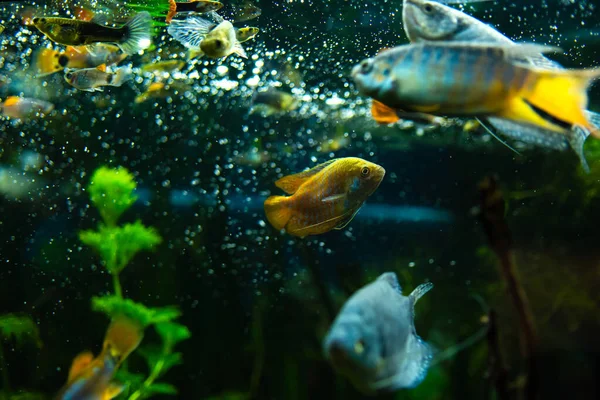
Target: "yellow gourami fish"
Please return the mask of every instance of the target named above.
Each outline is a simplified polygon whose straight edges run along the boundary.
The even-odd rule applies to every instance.
[[[289,234],[300,237],[325,233],[333,229],[343,229],[353,218],[368,197],[377,189],[385,174],[385,170],[381,166],[359,158],[350,157],[331,160],[300,173],[281,178],[274,184],[292,196],[271,196],[265,201],[264,206],[267,218],[273,227],[280,230],[284,229]]]
[[[586,91],[591,82],[600,76],[600,69],[590,70],[543,70],[511,62],[517,54],[523,55],[547,52],[550,48],[534,45],[505,45],[454,43],[424,43],[400,46],[363,61],[353,68],[352,76],[360,91],[394,111],[397,116],[422,117],[432,114],[443,116],[493,116],[566,134],[576,125],[591,132],[596,136],[600,136],[600,132],[589,122],[584,113],[588,101]],[[385,112],[380,112],[377,117],[383,121]]]
[[[60,400],[109,400],[119,395],[125,387],[113,381],[113,377],[121,364],[133,350],[137,348],[143,337],[143,329],[139,324],[125,317],[119,317],[112,321],[105,336],[102,352],[95,359],[91,352],[87,351],[76,356],[70,369],[67,382],[55,399]]]

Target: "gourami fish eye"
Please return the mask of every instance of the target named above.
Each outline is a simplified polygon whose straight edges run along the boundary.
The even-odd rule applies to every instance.
[[[369,175],[370,171],[371,170],[367,167],[363,167],[361,171],[361,175],[365,177]]]

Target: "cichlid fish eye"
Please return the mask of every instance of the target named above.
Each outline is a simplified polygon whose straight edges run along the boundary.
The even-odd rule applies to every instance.
[[[368,74],[369,73],[372,71],[373,67],[372,63],[368,60],[364,60],[361,64],[360,68],[360,72],[364,74]]]
[[[428,3],[424,5],[423,10],[427,13],[429,13],[433,12],[433,8],[431,4]]]

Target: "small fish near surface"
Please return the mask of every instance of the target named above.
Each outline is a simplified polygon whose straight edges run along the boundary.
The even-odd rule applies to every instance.
[[[433,1],[425,0],[403,0],[403,27],[411,43],[443,41],[481,43],[497,43],[503,45],[514,45],[515,43],[489,25],[461,11]],[[498,118],[490,117],[485,120],[501,134],[522,142],[542,147],[559,150],[564,150],[570,145],[580,160],[583,170],[590,171],[583,152],[584,142],[590,133],[578,127],[572,127],[571,131],[564,134],[559,134],[553,131],[534,127]],[[547,58],[542,53],[536,53],[524,58],[521,54],[514,60],[532,65],[537,68],[550,69],[563,69],[559,64]],[[600,127],[600,114],[586,110],[585,114],[595,127]]]
[[[93,21],[82,21],[75,19],[52,17],[34,17],[33,23],[37,29],[53,41],[60,44],[73,46],[88,45],[96,43],[113,43],[120,47],[127,54],[132,55],[151,46],[151,36],[152,32],[151,17],[148,12],[140,12],[132,17],[126,24],[120,27],[110,27],[97,22],[103,22],[101,17],[95,16]]]
[[[166,18],[165,23],[170,24],[173,18],[179,13],[196,13],[201,14],[220,10],[223,6],[223,4],[217,1],[205,0],[192,0],[188,2],[177,2],[174,0],[168,0],[169,4],[169,9]]]
[[[600,137],[599,132],[586,117],[584,110],[587,105],[587,90],[592,81],[600,77],[600,69],[590,70],[542,70],[513,62],[514,57],[548,51],[548,47],[533,45],[506,45],[433,42],[399,46],[363,61],[352,69],[352,76],[360,91],[408,118],[431,115],[448,116],[479,116],[494,117],[528,125],[562,134],[570,132],[572,126],[578,126]],[[558,98],[554,93],[565,93]]]
[[[79,90],[92,92],[95,91],[102,91],[104,86],[109,86],[120,87],[125,82],[132,78],[131,70],[127,67],[118,68],[115,73],[106,72],[106,66],[103,65],[96,68],[90,68],[75,70],[67,70],[64,76],[65,81]]]
[[[123,61],[128,56],[117,46],[103,43],[99,43],[92,46],[69,46],[62,52],[54,49],[46,48],[39,49],[34,57],[34,66],[36,73],[36,77],[46,76],[63,70],[68,68],[72,69],[95,68],[103,64],[109,66]]]
[[[143,337],[143,328],[133,321],[125,317],[118,317],[112,321],[106,333],[102,351],[96,358],[89,350],[80,354],[73,360],[66,384],[56,396],[56,400],[109,400],[114,398],[124,391],[125,386],[113,381],[114,376],[120,366],[130,353],[138,347]]]
[[[325,233],[333,229],[343,229],[350,222],[369,196],[377,189],[385,174],[385,170],[381,166],[359,158],[350,157],[331,160],[300,173],[283,177],[276,182],[275,185],[291,196],[271,196],[264,202],[264,207],[267,218],[273,227],[279,230],[283,229],[289,234],[300,237]]]
[[[326,357],[338,373],[348,378],[355,387],[365,393],[389,392],[405,388],[415,388],[425,377],[433,357],[433,349],[417,335],[414,323],[414,309],[416,302],[434,286],[430,283],[421,284],[408,296],[404,296],[395,272],[388,272],[381,275],[374,281],[360,289],[349,298],[340,311],[324,339],[323,348]]]
[[[216,24],[210,20],[198,17],[191,16],[184,20],[174,20],[167,29],[168,33],[187,48],[196,50],[196,54],[206,56],[212,58],[223,58],[232,54],[236,54],[244,58],[248,58],[245,51],[237,38],[236,31],[231,22],[224,20],[215,13],[211,13],[212,17],[218,21]]]
[[[20,120],[25,120],[42,117],[49,114],[54,108],[54,104],[44,100],[32,98],[13,96],[8,96],[0,105],[0,114],[1,114],[10,118]]]

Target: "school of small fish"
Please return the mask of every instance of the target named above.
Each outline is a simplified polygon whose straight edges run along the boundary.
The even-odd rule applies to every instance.
[[[467,118],[494,133],[547,148],[560,149],[567,145],[575,151],[584,170],[589,169],[583,153],[583,145],[587,137],[600,138],[600,115],[588,109],[588,88],[600,75],[600,69],[565,69],[544,55],[561,49],[532,43],[515,43],[490,26],[450,6],[429,0],[403,0],[402,16],[403,28],[410,43],[382,50],[352,67],[350,76],[359,92],[372,100],[371,116],[380,124],[391,124],[404,120],[438,123],[447,117]],[[115,90],[135,80],[136,74],[176,74],[197,58],[229,60],[231,56],[249,59],[244,43],[257,37],[261,30],[256,26],[234,26],[261,16],[261,10],[249,1],[234,7],[234,16],[229,20],[217,13],[225,6],[220,1],[204,0],[180,1],[166,0],[157,7],[133,0],[127,6],[136,11],[124,21],[108,21],[103,14],[79,8],[71,18],[35,14],[27,16],[27,24],[37,29],[49,41],[32,54],[35,77],[40,78],[62,72],[64,81],[78,91],[97,92]],[[369,393],[416,387],[425,377],[433,357],[433,349],[416,334],[414,304],[434,286],[424,282],[405,297],[395,274],[389,271],[356,292],[345,303],[324,339],[323,351],[335,370],[349,379],[359,390]],[[282,176],[273,184],[287,195],[270,195],[263,203],[266,218],[276,232],[302,238],[345,228],[382,183],[386,174],[383,166],[357,156],[331,159],[303,171]],[[144,330],[124,318],[112,321],[98,357],[86,351],[75,358],[65,385],[57,397],[61,399],[109,399],[118,396],[124,388],[113,384],[113,377],[127,356],[139,345]],[[130,65],[118,65],[152,47],[153,18],[164,22],[162,28],[178,46],[186,48],[187,58],[163,58],[142,64],[136,72]],[[253,93],[251,112],[272,118],[300,108],[299,98],[273,87]],[[55,105],[45,100],[14,95],[0,101],[0,114],[18,120],[41,118],[53,112]],[[182,93],[190,88],[177,82],[159,80],[151,83],[134,98],[135,105]],[[268,153],[256,148],[236,158],[239,164],[260,165],[270,158]],[[341,136],[322,145],[324,154],[348,145],[348,139]],[[12,182],[12,171],[0,170],[0,181]],[[301,81],[290,72],[290,81]]]

